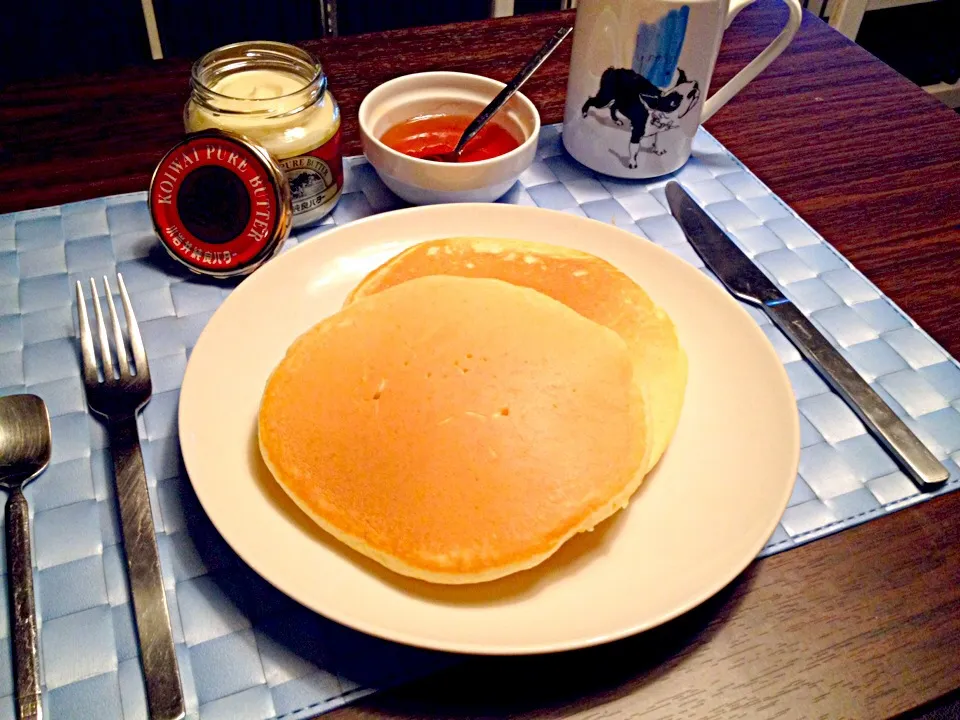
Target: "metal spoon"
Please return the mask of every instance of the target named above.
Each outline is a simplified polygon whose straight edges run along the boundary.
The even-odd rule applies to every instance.
[[[42,711],[38,665],[37,636],[28,507],[22,488],[47,467],[51,458],[51,432],[48,411],[42,399],[31,393],[0,397],[0,485],[9,492],[5,516],[7,555],[18,718],[22,720],[42,720]]]
[[[460,155],[466,145],[479,131],[503,106],[532,75],[567,36],[573,30],[570,26],[558,30],[505,86],[498,94],[479,114],[467,127],[458,142],[453,151],[425,156],[422,159],[440,162],[459,162]]]

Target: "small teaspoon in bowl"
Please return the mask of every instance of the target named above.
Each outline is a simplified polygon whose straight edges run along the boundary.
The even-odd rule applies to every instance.
[[[454,149],[449,152],[423,156],[423,159],[438,162],[459,162],[460,155],[467,144],[491,118],[495,115],[542,64],[567,36],[572,31],[572,27],[565,27],[558,30],[505,86],[497,95],[477,116],[465,129]]]

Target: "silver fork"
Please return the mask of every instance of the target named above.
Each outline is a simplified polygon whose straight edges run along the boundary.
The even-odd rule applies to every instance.
[[[131,371],[124,336],[106,275],[103,279],[117,359],[115,367],[95,280],[90,281],[102,366],[98,365],[81,283],[76,284],[83,375],[88,408],[107,425],[114,465],[121,524],[145,682],[149,715],[152,720],[177,720],[185,715],[183,695],[162,578],[154,526],[136,419],[138,411],[150,400],[152,388],[147,360],[139,329],[122,276],[118,272],[117,279],[127,325],[134,367]]]

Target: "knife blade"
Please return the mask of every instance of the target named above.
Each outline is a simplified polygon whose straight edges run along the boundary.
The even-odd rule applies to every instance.
[[[842,397],[871,433],[922,491],[934,490],[948,479],[950,473],[944,466],[820,332],[677,182],[671,181],[666,185],[666,195],[671,212],[696,252],[732,295],[763,310],[834,390]]]

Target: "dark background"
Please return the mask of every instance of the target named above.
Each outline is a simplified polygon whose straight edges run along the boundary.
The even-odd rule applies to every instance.
[[[13,81],[56,77],[75,73],[87,75],[152,62],[139,0],[3,0],[0,4],[0,86]],[[318,0],[153,0],[165,57],[195,58],[220,45],[246,39],[271,39],[293,42],[322,36],[324,27]],[[926,4],[866,12],[857,42],[919,85],[956,82],[960,76],[960,0],[939,0]],[[429,25],[489,17],[490,0],[337,0],[337,24],[341,35],[396,28]],[[560,0],[515,0],[516,14],[561,8]]]

